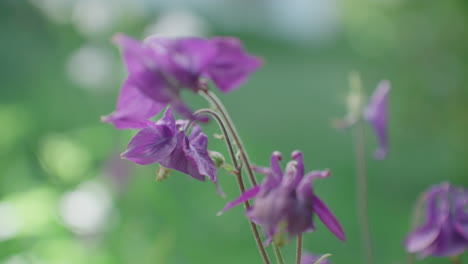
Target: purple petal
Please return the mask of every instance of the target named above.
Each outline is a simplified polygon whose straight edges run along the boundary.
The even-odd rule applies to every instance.
[[[449,220],[446,220],[442,225],[438,236],[434,242],[427,247],[422,250],[419,255],[423,258],[430,255],[434,256],[445,257],[452,256],[456,256],[464,252],[468,247],[466,239],[458,234]]]
[[[300,175],[302,179],[302,175],[303,176],[305,172],[304,165],[303,156],[302,152],[296,150],[292,152],[292,157],[297,163],[297,167],[296,165],[298,175]]]
[[[458,233],[464,237],[467,241],[467,245],[468,243],[468,192],[464,191],[460,191],[455,199],[455,213],[454,226]]]
[[[273,176],[278,179],[281,179],[283,174],[282,170],[279,163],[282,159],[282,156],[280,152],[278,151],[276,151],[271,155],[270,164]]]
[[[344,242],[345,240],[345,235],[343,230],[340,224],[336,218],[325,204],[315,195],[314,195],[312,200],[313,204],[314,211],[318,216],[324,225],[339,239]]]
[[[188,138],[183,146],[183,150],[187,159],[194,165],[189,167],[189,175],[198,174],[208,177],[211,181],[216,183],[217,181],[216,177],[217,173],[217,169],[215,165],[209,155],[207,148],[208,138],[204,133],[198,132],[198,134],[189,141]]]
[[[262,167],[254,165],[253,164],[252,168],[255,172],[266,175],[271,174],[271,172],[272,172],[270,168],[266,167]]]
[[[122,34],[118,34],[112,39],[121,47],[123,56],[130,78],[135,86],[145,95],[156,102],[167,104],[177,98],[180,88],[176,78],[169,75],[170,63],[170,57],[165,46],[168,40],[161,40],[153,41],[150,46],[146,43],[141,43],[129,37]]]
[[[184,150],[184,145],[189,143],[184,131],[178,131],[174,138],[177,143],[172,152],[160,161],[160,164],[168,168],[176,170],[193,177],[194,178],[201,181],[205,181],[205,176],[199,173],[196,166],[191,159],[188,159]]]
[[[174,63],[179,67],[175,67],[180,70],[176,73],[179,79],[189,88],[195,91],[198,90],[198,81],[201,72],[213,59],[216,54],[216,46],[212,43],[205,39],[197,38],[185,38],[177,41],[174,47]]]
[[[171,103],[171,107],[180,115],[185,118],[191,120],[195,120],[199,122],[205,123],[209,121],[209,117],[205,116],[195,116],[193,115],[193,111],[179,98],[174,98]]]
[[[364,114],[365,118],[372,126],[374,130],[378,140],[379,146],[374,155],[376,159],[383,159],[386,157],[388,149],[388,137],[387,133],[388,119],[388,109],[387,105],[388,97],[388,93],[390,89],[390,82],[385,80],[379,83],[371,98],[370,102],[366,109]]]
[[[113,36],[113,42],[121,48],[122,56],[124,60],[127,71],[131,74],[140,72],[146,69],[147,64],[144,62],[149,62],[148,56],[149,54],[148,52],[140,42],[128,36],[119,33]]]
[[[117,107],[115,111],[109,115],[101,117],[102,122],[113,123],[117,129],[138,128],[143,128],[147,126],[147,120],[160,112],[165,105],[161,103],[157,103],[143,95],[128,78],[124,83],[117,102]]]
[[[297,196],[300,201],[305,204],[308,205],[312,203],[315,195],[312,188],[312,184],[315,179],[328,177],[330,175],[330,171],[329,170],[326,170],[322,171],[313,171],[309,173],[304,177],[302,179],[297,186],[296,189]]]
[[[169,127],[167,128],[173,133],[171,134],[175,134],[177,130],[176,125],[176,121],[170,107],[168,107],[164,113],[163,117],[155,123],[157,124],[155,125],[161,125]]]
[[[208,66],[204,69],[204,75],[212,80],[222,92],[229,92],[235,89],[245,82],[251,73],[261,66],[262,62],[259,58],[247,54],[243,49],[239,40],[234,38],[221,37],[217,37],[210,40],[217,48],[217,53]]]
[[[427,203],[426,221],[421,227],[417,229],[413,232],[406,238],[405,245],[407,251],[412,253],[417,252],[423,250],[431,245],[435,241],[439,234],[442,221],[439,220],[440,217],[438,213],[438,202],[438,196],[444,193],[448,187],[446,188],[440,188],[439,186],[435,186],[428,191],[426,195]]]
[[[122,157],[138,164],[145,165],[159,162],[172,153],[177,144],[177,138],[174,137],[173,132],[167,126],[151,123],[149,127],[143,129],[136,134],[129,143],[126,151],[120,155]]]
[[[255,197],[259,192],[260,190],[260,186],[256,186],[252,188],[248,190],[247,190],[243,193],[242,193],[240,197],[239,197],[235,200],[227,203],[225,207],[217,214],[220,215],[224,213],[228,210]]]

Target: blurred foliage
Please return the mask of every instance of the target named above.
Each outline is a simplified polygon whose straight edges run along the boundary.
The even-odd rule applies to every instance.
[[[138,37],[149,21],[148,17],[158,17],[158,11],[145,11],[145,15],[123,15],[112,31],[90,38],[81,34],[70,24],[54,23],[29,2],[6,0],[0,2],[0,60],[0,221],[0,263],[100,263],[233,263],[259,263],[259,257],[241,208],[237,208],[218,218],[215,213],[227,202],[218,196],[212,185],[195,181],[175,172],[164,182],[154,182],[157,166],[138,167],[115,158],[125,147],[132,132],[114,130],[110,125],[99,123],[99,116],[112,112],[124,73],[117,49],[108,41],[113,32],[123,32]],[[468,118],[468,6],[467,1],[337,0],[341,25],[335,37],[326,43],[305,45],[252,33],[226,29],[211,18],[214,35],[234,35],[242,39],[249,51],[264,58],[265,66],[241,89],[223,98],[242,135],[252,160],[258,164],[267,164],[271,151],[280,150],[285,156],[295,149],[303,150],[308,170],[330,168],[333,176],[325,181],[318,181],[315,189],[334,211],[344,226],[349,240],[342,245],[320,223],[316,232],[305,236],[305,249],[317,253],[333,253],[332,263],[362,263],[362,254],[356,220],[354,159],[350,133],[335,131],[330,121],[344,114],[348,72],[359,70],[368,94],[382,77],[391,80],[393,86],[390,97],[390,128],[391,146],[389,158],[382,162],[373,161],[369,156],[376,142],[368,130],[370,217],[377,263],[404,263],[405,253],[402,242],[409,228],[411,211],[417,195],[430,185],[445,181],[468,186]],[[110,192],[111,208],[105,220],[105,227],[91,234],[77,233],[62,220],[64,197],[89,182],[103,186]],[[113,57],[112,80],[99,89],[84,89],[70,79],[67,64],[70,55],[86,43],[103,50]],[[239,194],[233,176],[221,171],[220,181],[230,200]],[[212,137],[209,148],[225,153],[223,142]],[[187,92],[184,96],[195,106],[205,104]],[[294,246],[285,246],[285,257],[293,259]],[[420,263],[448,263],[444,260],[428,258]],[[208,134],[219,133],[213,123],[206,127]]]

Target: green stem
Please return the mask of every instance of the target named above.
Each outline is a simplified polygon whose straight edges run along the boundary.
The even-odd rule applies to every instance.
[[[227,132],[225,123],[218,113],[210,109],[200,109],[194,113],[194,115],[207,114],[211,116],[215,119],[219,126],[224,136],[229,153],[230,157],[235,168],[235,173],[241,194],[245,193],[245,186],[242,177],[242,173],[234,151],[233,145],[230,138],[229,133]],[[259,233],[258,228],[252,221],[249,221],[259,252],[263,260],[264,264],[271,264],[267,254],[263,244]],[[247,210],[251,207],[248,201],[244,202],[244,206]],[[193,122],[190,122],[185,129],[187,130]]]
[[[365,252],[366,262],[368,264],[373,264],[374,262],[373,252],[371,239],[370,228],[368,217],[367,185],[366,157],[365,151],[364,130],[363,122],[361,120],[356,123],[354,137],[356,156],[357,182],[357,198],[358,214],[359,222],[362,238],[363,247]]]
[[[301,264],[302,248],[302,233],[300,233],[297,238],[297,242],[296,255],[296,264]]]
[[[284,260],[281,252],[279,246],[275,243],[273,243],[274,250],[277,261],[278,264],[284,264]]]
[[[252,166],[244,147],[238,132],[231,118],[226,109],[219,98],[213,93],[205,87],[203,87],[200,89],[202,97],[204,97],[215,106],[222,116],[227,125],[230,133],[231,134],[239,152],[242,160],[247,172],[252,185],[254,186],[258,184],[257,183],[254,172],[253,171]]]

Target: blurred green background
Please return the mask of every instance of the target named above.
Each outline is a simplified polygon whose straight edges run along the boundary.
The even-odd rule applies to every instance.
[[[468,155],[468,2],[464,0],[372,0],[256,0],[129,1],[83,0],[0,0],[0,264],[113,263],[163,264],[222,263],[226,264],[261,263],[240,205],[221,217],[215,215],[228,201],[219,197],[211,184],[198,182],[176,172],[165,182],[154,181],[157,166],[137,166],[119,158],[133,132],[115,130],[111,125],[100,123],[99,116],[112,112],[125,73],[117,48],[109,41],[114,32],[124,32],[139,39],[153,33],[175,35],[232,35],[240,38],[249,51],[262,57],[266,63],[242,88],[222,98],[236,123],[252,159],[256,164],[267,165],[271,151],[280,150],[287,157],[292,150],[300,149],[304,152],[307,170],[331,168],[333,177],[317,182],[316,191],[329,205],[344,226],[348,240],[343,245],[320,224],[316,232],[305,235],[305,250],[317,253],[333,253],[332,263],[363,263],[355,204],[355,172],[352,139],[350,132],[334,130],[331,120],[344,116],[349,72],[354,69],[361,73],[366,94],[370,94],[380,79],[387,78],[393,83],[390,98],[390,153],[386,161],[374,161],[371,156],[376,143],[371,131],[367,130],[369,177],[369,213],[377,264],[405,263],[404,238],[408,232],[412,206],[418,194],[432,184],[448,181],[458,185],[468,185]],[[219,179],[229,200],[239,195],[233,176],[220,172]],[[184,96],[194,108],[206,104],[187,91]],[[212,138],[209,148],[224,152],[224,143]],[[284,248],[285,258],[293,261],[294,247],[293,242]],[[446,259],[427,258],[419,263],[449,263]],[[206,127],[208,135],[219,132],[213,122]]]

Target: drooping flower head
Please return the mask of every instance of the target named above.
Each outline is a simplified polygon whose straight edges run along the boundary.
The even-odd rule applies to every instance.
[[[426,212],[424,223],[409,234],[405,241],[405,245],[408,252],[413,253],[418,253],[421,258],[429,256],[447,257],[461,254],[468,249],[468,189],[454,186],[447,183],[434,186],[424,193],[425,206]]]
[[[378,84],[371,97],[367,105],[365,105],[365,100],[360,77],[357,72],[352,72],[350,76],[350,91],[347,98],[348,111],[344,119],[336,120],[335,125],[339,128],[348,128],[353,126],[363,119],[367,121],[372,126],[378,142],[378,146],[374,153],[374,158],[381,160],[386,158],[388,151],[388,94],[391,86],[389,81],[383,80]]]
[[[315,213],[332,233],[341,240],[345,241],[345,235],[341,226],[335,217],[322,200],[317,197],[314,192],[312,186],[313,181],[318,178],[325,178],[329,176],[329,171],[313,171],[305,175],[302,152],[296,151],[292,154],[293,161],[289,162],[284,173],[281,168],[279,163],[282,155],[278,152],[274,152],[271,157],[271,163],[270,168],[256,167],[255,171],[267,175],[262,184],[244,192],[238,199],[227,204],[222,212],[250,199],[255,198],[253,205],[246,214],[250,220],[263,227],[267,238],[267,243],[271,242],[275,235],[283,228],[291,237],[301,233],[315,230],[313,219]]]
[[[117,104],[117,108],[115,112],[101,119],[105,122],[113,123],[118,129],[131,128],[143,128],[147,125],[145,121],[158,113],[167,105],[171,105],[173,109],[186,118],[194,118],[190,109],[182,100],[180,96],[181,89],[186,88],[195,92],[200,88],[199,84],[202,77],[211,79],[222,92],[230,92],[246,81],[249,75],[261,65],[261,61],[257,58],[246,53],[243,49],[240,41],[234,38],[222,37],[217,37],[210,39],[194,38],[196,37],[172,39],[157,37],[150,37],[140,42],[122,34],[118,34],[112,39],[121,48],[124,61],[128,72],[128,76],[122,88]]]
[[[204,181],[207,176],[212,182],[217,183],[217,169],[210,157],[207,150],[208,138],[201,130],[199,126],[194,126],[190,135],[188,137],[184,129],[186,121],[176,121],[169,107],[162,118],[158,122],[146,121],[147,126],[138,132],[132,139],[128,145],[127,150],[120,156],[138,164],[145,165],[159,163],[166,168],[173,169],[191,176],[196,179]]]
[[[374,130],[378,141],[379,146],[375,152],[373,156],[377,159],[383,159],[386,157],[388,150],[388,134],[387,130],[388,120],[388,93],[390,89],[390,82],[385,80],[384,80],[379,83],[372,96],[368,105],[365,110],[364,115],[365,119],[370,123]]]

